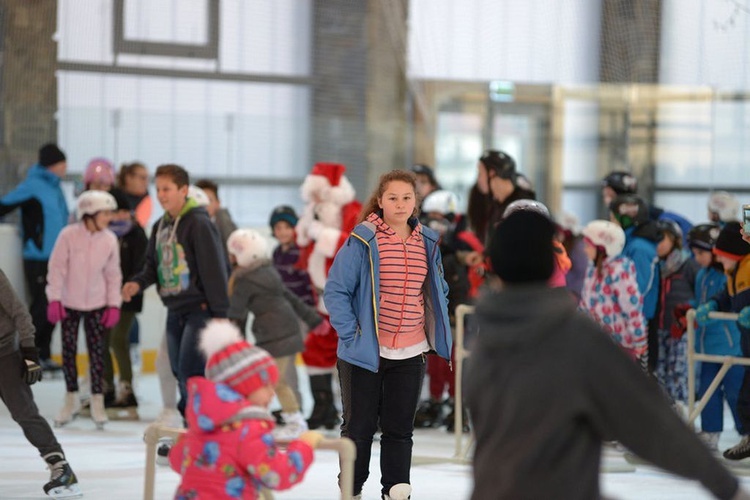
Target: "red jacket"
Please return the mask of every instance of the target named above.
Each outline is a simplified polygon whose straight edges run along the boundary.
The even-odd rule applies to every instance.
[[[189,398],[186,413],[188,425],[187,433],[179,439],[169,454],[171,467],[183,477],[175,495],[175,500],[190,499],[259,499],[258,487],[263,487],[275,490],[284,490],[301,481],[313,458],[312,447],[300,440],[292,441],[285,451],[278,448],[271,433],[274,427],[274,420],[267,409],[250,405],[248,401],[228,386],[214,383],[202,377],[193,377],[188,380]]]

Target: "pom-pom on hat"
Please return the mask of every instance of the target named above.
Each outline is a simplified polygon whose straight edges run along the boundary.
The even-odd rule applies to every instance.
[[[740,232],[741,226],[739,222],[728,222],[721,230],[717,239],[713,252],[717,255],[726,257],[737,261],[741,260],[744,256],[750,253],[750,244],[744,241]]]
[[[39,151],[39,164],[45,168],[66,160],[66,156],[55,143],[49,143],[42,146]]]
[[[214,382],[226,384],[245,397],[265,386],[275,386],[278,379],[278,369],[272,356],[265,350],[249,343],[242,338],[239,329],[232,323],[227,320],[211,320],[202,331],[200,337],[200,349],[206,355],[207,361],[205,372],[205,377]]]
[[[227,241],[227,248],[229,253],[235,256],[238,265],[242,267],[247,267],[259,260],[268,258],[268,245],[266,239],[257,231],[250,229],[237,229],[231,233]]]
[[[555,225],[551,220],[540,213],[528,210],[520,210],[512,213],[499,224],[493,234],[489,248],[489,254],[494,272],[506,283],[516,283],[547,282],[553,273],[555,261],[553,239],[555,232]]]

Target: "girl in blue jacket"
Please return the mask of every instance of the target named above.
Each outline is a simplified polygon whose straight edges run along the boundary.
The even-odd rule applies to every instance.
[[[432,351],[449,361],[452,343],[447,304],[448,286],[444,278],[437,233],[419,223],[415,175],[409,172],[394,170],[383,175],[376,190],[363,210],[360,221],[336,256],[324,290],[324,303],[330,314],[330,322],[339,335],[337,352],[343,411],[342,435],[354,440],[357,450],[354,479],[354,495],[359,495],[368,476],[372,440],[379,423],[381,430],[381,474],[382,496],[387,499],[408,499],[411,493],[410,473],[414,419],[425,369],[425,353]]]

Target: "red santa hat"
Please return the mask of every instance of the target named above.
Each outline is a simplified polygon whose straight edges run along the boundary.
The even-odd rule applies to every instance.
[[[317,194],[319,200],[330,201],[342,206],[347,204],[355,199],[355,192],[353,187],[344,175],[346,168],[343,164],[321,162],[314,165],[312,170],[305,179],[301,187],[301,195],[304,201],[308,202],[313,200],[313,195]]]

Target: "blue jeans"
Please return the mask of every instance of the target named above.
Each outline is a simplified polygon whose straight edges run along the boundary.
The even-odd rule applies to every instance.
[[[340,435],[354,440],[357,451],[354,474],[354,495],[359,494],[368,476],[372,442],[379,423],[382,431],[380,461],[382,493],[387,494],[392,486],[399,483],[410,483],[410,472],[413,442],[414,419],[420,395],[425,369],[425,356],[421,354],[401,361],[381,358],[378,372],[374,373],[368,370],[341,360],[337,364],[340,380],[343,410],[343,422]]]
[[[166,333],[168,353],[171,369],[178,381],[180,397],[178,404],[178,409],[183,416],[187,402],[187,380],[191,377],[204,375],[206,359],[198,348],[200,332],[211,317],[208,311],[197,309],[199,310],[175,312],[169,309],[167,317]]]
[[[743,366],[734,365],[726,374],[718,388],[711,397],[701,413],[701,427],[703,432],[721,432],[723,428],[723,402],[725,398],[733,415],[738,432],[742,434],[742,426],[737,411],[737,401],[745,370]],[[719,363],[702,362],[700,375],[698,397],[702,398],[721,367]]]

